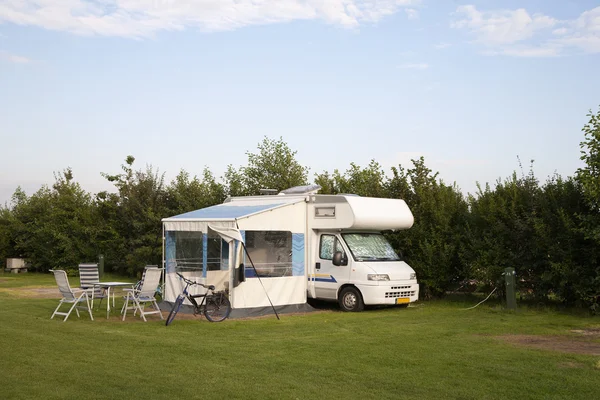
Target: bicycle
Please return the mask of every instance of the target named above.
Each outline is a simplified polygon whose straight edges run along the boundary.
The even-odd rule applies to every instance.
[[[226,319],[229,315],[231,311],[231,305],[227,297],[226,293],[221,291],[215,293],[215,285],[206,285],[187,279],[179,273],[176,274],[186,283],[184,290],[177,298],[166,320],[166,326],[171,324],[178,312],[186,297],[193,306],[193,311],[194,315],[203,314],[209,322],[220,322]],[[206,288],[207,292],[204,294],[193,295],[188,292],[188,287],[196,285]],[[196,298],[203,298],[199,305]]]

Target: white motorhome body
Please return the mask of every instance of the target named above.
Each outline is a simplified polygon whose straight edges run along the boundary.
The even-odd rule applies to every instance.
[[[301,188],[282,192],[278,195],[237,197],[229,198],[222,204],[163,219],[164,238],[165,300],[173,303],[181,288],[176,272],[195,277],[201,281],[228,290],[233,310],[258,310],[262,308],[306,305],[308,298],[338,301],[342,309],[352,311],[361,310],[363,305],[392,304],[406,304],[418,300],[419,286],[413,269],[400,259],[380,231],[407,229],[413,225],[413,216],[404,200],[362,197],[353,195],[323,195],[310,191],[303,193]]]

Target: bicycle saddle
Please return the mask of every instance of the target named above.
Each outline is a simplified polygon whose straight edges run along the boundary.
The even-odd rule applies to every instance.
[[[215,290],[215,286],[213,285],[209,285],[208,288],[210,290]]]

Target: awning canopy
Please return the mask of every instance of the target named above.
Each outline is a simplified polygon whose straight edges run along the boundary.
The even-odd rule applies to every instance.
[[[228,243],[230,243],[235,240],[235,241],[244,242],[244,241],[240,232],[237,228],[232,227],[228,227],[216,226],[209,223],[208,227],[219,234],[223,240],[224,240]]]
[[[214,231],[222,232],[229,232],[224,235],[229,237],[233,240],[239,240],[238,236],[234,232],[236,225],[236,220],[265,212],[301,201],[301,199],[284,199],[283,196],[267,196],[263,203],[259,201],[249,202],[230,202],[204,208],[167,218],[162,219],[163,224],[166,231],[200,231],[207,234],[209,225]]]

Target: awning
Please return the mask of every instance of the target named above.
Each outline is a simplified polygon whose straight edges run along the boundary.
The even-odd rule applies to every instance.
[[[236,220],[285,206],[302,201],[302,199],[272,199],[276,196],[267,196],[271,199],[265,199],[263,204],[259,204],[248,202],[230,202],[204,208],[167,218],[162,219],[165,231],[200,231],[207,234],[209,223],[211,228],[216,231],[220,229],[224,232],[234,232],[228,229],[236,229]],[[239,240],[235,233],[228,234],[231,240]]]
[[[244,242],[244,241],[240,232],[237,228],[230,227],[216,226],[209,223],[208,227],[219,234],[223,240],[225,240],[228,244],[235,240],[240,242]]]

